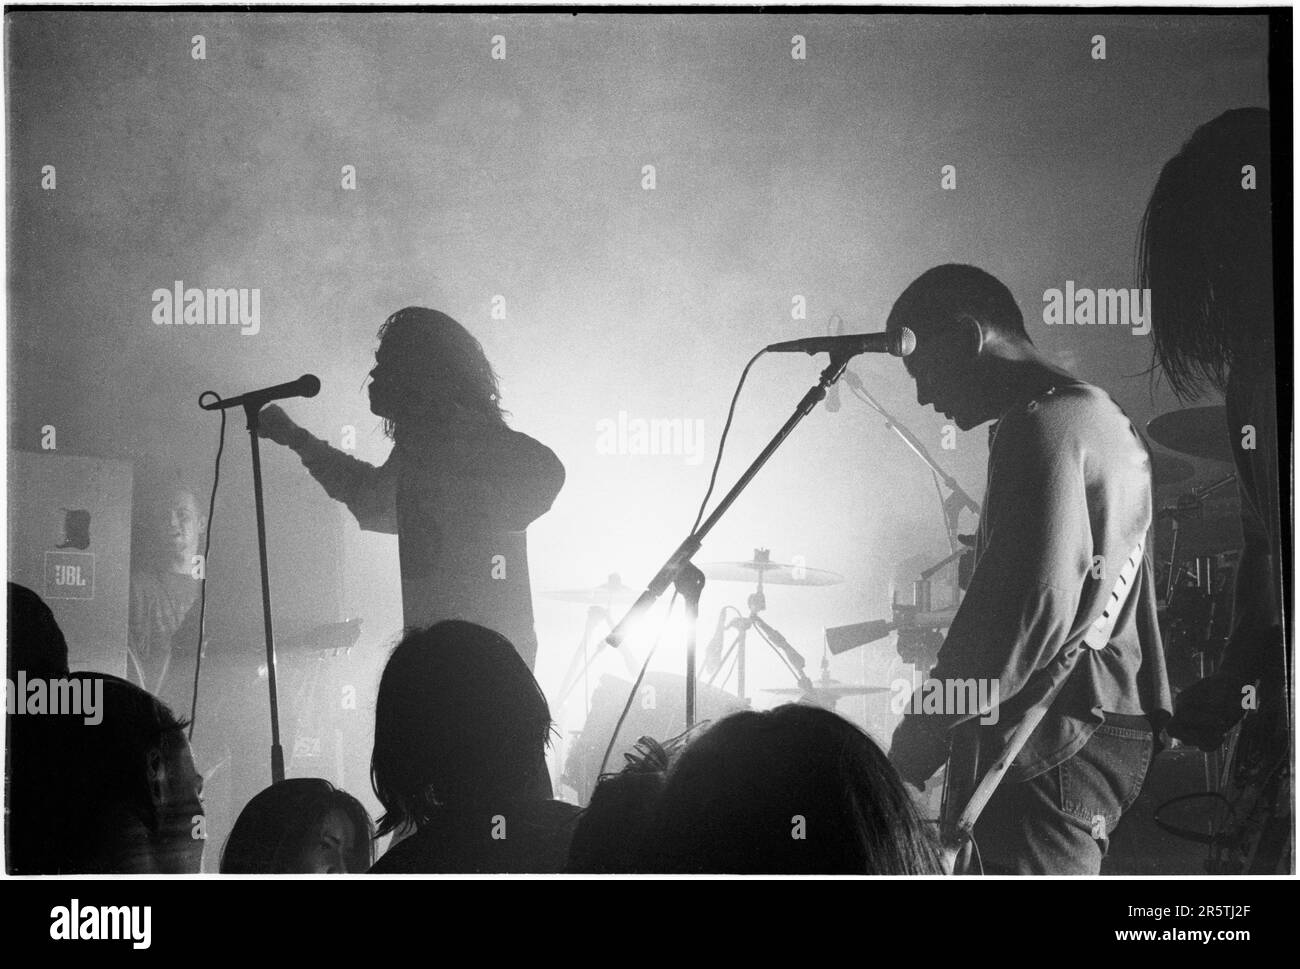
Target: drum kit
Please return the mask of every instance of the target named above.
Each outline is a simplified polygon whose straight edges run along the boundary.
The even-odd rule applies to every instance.
[[[832,708],[845,697],[891,692],[889,687],[848,684],[830,678],[828,657],[824,652],[820,676],[814,681],[804,671],[806,661],[781,631],[765,619],[767,586],[824,587],[843,583],[843,575],[829,570],[809,567],[798,560],[787,563],[772,561],[769,549],[758,548],[748,560],[707,563],[700,566],[707,580],[752,586],[744,611],[729,605],[720,609],[714,634],[705,652],[700,685],[700,710],[705,718],[716,718],[750,707],[746,680],[748,647],[752,636],[771,649],[794,680],[794,686],[763,688],[761,692]],[[588,607],[586,623],[557,695],[557,709],[565,704],[581,684],[587,713],[581,730],[573,731],[561,778],[585,802],[597,779],[602,751],[614,729],[631,741],[641,734],[662,738],[672,736],[685,728],[680,699],[685,690],[683,676],[650,672],[639,689],[654,700],[632,704],[620,729],[617,714],[640,672],[638,661],[627,644],[617,650],[631,680],[604,675],[592,689],[588,671],[607,646],[602,635],[614,626],[610,610],[629,606],[640,592],[623,584],[619,575],[611,574],[605,582],[593,587],[542,592],[542,598]]]
[[[1180,409],[1157,417],[1146,426],[1149,438],[1163,447],[1204,463],[1214,477],[1201,487],[1187,488],[1189,462],[1163,455],[1153,458],[1153,482],[1157,495],[1171,498],[1158,506],[1155,517],[1160,626],[1171,685],[1176,693],[1216,670],[1232,629],[1235,580],[1242,542],[1240,502],[1235,487],[1236,476],[1230,466],[1233,461],[1225,410],[1221,405]],[[1201,759],[1206,791],[1218,791],[1222,774],[1219,752],[1196,755]],[[1186,489],[1170,494],[1177,485]]]
[[[1166,498],[1157,507],[1155,523],[1161,627],[1172,686],[1180,690],[1214,670],[1231,629],[1235,573],[1242,543],[1240,505],[1235,489],[1236,473],[1221,466],[1232,462],[1225,411],[1222,405],[1179,409],[1155,418],[1147,426],[1148,437],[1162,447],[1221,470],[1206,484],[1191,489],[1187,485],[1198,469],[1186,459],[1153,453],[1153,484],[1158,496]]]
[[[832,680],[828,674],[828,660],[824,656],[821,676],[814,682],[804,673],[805,659],[779,630],[762,617],[767,607],[765,586],[823,587],[843,583],[843,575],[829,570],[810,567],[799,561],[788,563],[772,561],[769,549],[757,548],[749,560],[707,563],[700,567],[707,579],[717,582],[753,585],[753,590],[746,598],[746,613],[729,605],[720,610],[715,634],[705,654],[701,678],[709,685],[734,681],[734,696],[743,704],[747,704],[746,661],[751,632],[771,649],[796,681],[794,687],[765,688],[761,691],[780,696],[800,697],[817,702],[848,696],[890,691],[888,687],[851,685]],[[593,587],[550,591],[539,594],[546,599],[588,606],[587,621],[557,695],[558,704],[565,704],[606,645],[602,637],[592,651],[592,639],[612,627],[611,608],[629,606],[640,592],[625,585],[618,574],[611,574],[605,582]],[[638,670],[634,655],[626,648],[618,650],[630,675],[635,676]],[[734,634],[728,644],[727,633]]]

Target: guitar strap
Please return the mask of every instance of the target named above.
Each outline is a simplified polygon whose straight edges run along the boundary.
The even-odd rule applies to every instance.
[[[1121,569],[1106,605],[1098,619],[1093,623],[1084,637],[1084,644],[1094,650],[1100,650],[1107,645],[1121,610],[1130,593],[1135,578],[1142,564],[1145,542],[1145,536],[1135,547]]]
[[[968,862],[973,829],[980,815],[1010,767],[1049,709],[1067,680],[1083,649],[1077,645],[1064,648],[1052,662],[1066,667],[1059,676],[1043,676],[1042,682],[1049,684],[1033,702],[1000,753],[979,783],[951,828],[943,832],[945,862],[950,872],[959,873],[956,863],[963,858]],[[1082,646],[1099,651],[1107,645],[1121,610],[1130,593],[1143,561],[1145,542],[1144,536],[1135,547],[1121,569],[1102,613],[1089,627],[1082,640]]]

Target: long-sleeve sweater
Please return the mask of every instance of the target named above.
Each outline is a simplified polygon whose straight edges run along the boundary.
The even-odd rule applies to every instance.
[[[398,534],[404,620],[406,627],[422,626],[450,618],[467,619],[497,630],[510,639],[531,668],[536,654],[525,528],[550,508],[564,481],[564,467],[552,452],[537,441],[498,422],[463,419],[446,426],[399,429],[394,448],[383,466],[375,467],[310,436],[295,448],[309,471],[330,496],[345,503],[363,529]]]
[[[1062,380],[1058,385],[1006,412],[991,431],[987,490],[976,542],[976,563],[971,582],[930,675],[938,681],[975,680],[997,681],[998,722],[981,727],[984,753],[1001,748],[1026,711],[1022,692],[1034,678],[1051,675],[1052,661],[1063,650],[1078,645],[1106,605],[1121,567],[1148,531],[1152,520],[1151,469],[1147,448],[1125,414],[1104,392],[1083,382]],[[1157,619],[1154,577],[1149,546],[1133,587],[1121,609],[1107,645],[1099,650],[1084,649],[1052,707],[1012,766],[1007,780],[1025,780],[1053,767],[1079,751],[1107,713],[1149,717],[1157,733],[1173,711]],[[967,712],[911,713],[917,727],[937,738],[979,713]]]

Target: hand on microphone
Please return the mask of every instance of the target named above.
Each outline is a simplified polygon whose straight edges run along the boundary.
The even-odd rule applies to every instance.
[[[261,409],[258,420],[258,432],[260,437],[269,439],[274,442],[292,448],[299,446],[306,435],[306,431],[294,422],[279,405],[270,404]]]

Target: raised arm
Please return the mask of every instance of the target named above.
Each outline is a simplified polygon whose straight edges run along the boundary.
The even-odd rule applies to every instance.
[[[395,472],[387,466],[377,467],[347,454],[316,438],[296,423],[277,405],[268,405],[261,413],[259,431],[262,436],[288,447],[298,454],[304,465],[331,498],[343,502],[353,514],[362,528],[367,530],[395,534],[397,530],[395,506]]]

